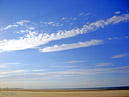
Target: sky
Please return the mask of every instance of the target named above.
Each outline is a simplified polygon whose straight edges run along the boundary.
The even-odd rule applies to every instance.
[[[129,21],[129,0],[0,0],[0,88],[7,88],[5,87],[14,88],[42,89],[51,88],[86,88],[101,87],[124,86],[129,86]]]

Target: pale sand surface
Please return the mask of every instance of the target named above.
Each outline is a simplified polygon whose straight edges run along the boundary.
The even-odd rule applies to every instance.
[[[26,90],[12,91],[8,90],[8,91],[3,90],[1,91],[0,92],[0,97],[129,97],[129,90],[89,90],[91,91],[85,90],[79,90],[79,91],[77,90],[73,91],[75,90],[70,91],[72,90],[68,91],[70,90],[58,90],[60,91],[56,90],[41,90],[39,91],[35,90],[31,91],[30,89],[30,91]]]

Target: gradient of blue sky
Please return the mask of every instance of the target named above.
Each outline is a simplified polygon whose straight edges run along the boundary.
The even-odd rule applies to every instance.
[[[4,87],[37,88],[80,88],[114,86],[118,86],[129,85],[129,28],[128,30],[129,24],[129,1],[127,0],[74,0],[0,0],[0,65],[0,87]]]

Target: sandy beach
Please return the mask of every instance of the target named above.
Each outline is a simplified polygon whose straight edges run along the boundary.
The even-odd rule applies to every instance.
[[[1,90],[0,93],[0,97],[129,97],[129,90]]]

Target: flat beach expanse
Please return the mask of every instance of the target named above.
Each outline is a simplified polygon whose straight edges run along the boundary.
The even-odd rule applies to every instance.
[[[0,90],[0,97],[129,97],[129,90],[61,90],[63,89],[59,90],[26,90],[22,89],[24,90]]]

